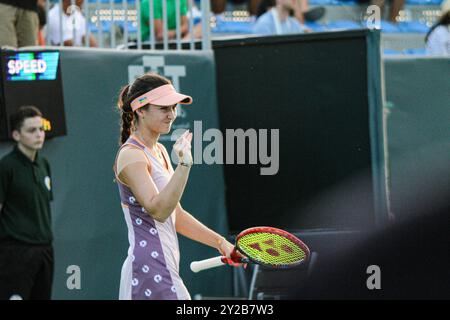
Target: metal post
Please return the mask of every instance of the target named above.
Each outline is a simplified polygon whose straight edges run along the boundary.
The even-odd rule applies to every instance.
[[[181,50],[181,29],[180,31],[181,20],[180,5],[180,1],[175,1],[176,9],[176,46],[177,50]]]
[[[155,39],[154,14],[154,2],[153,0],[149,0],[149,24],[150,42],[150,48],[152,49],[156,49],[155,43]]]
[[[63,5],[62,0],[59,0],[59,5],[60,9],[59,12],[60,16],[59,23],[60,37],[59,41],[60,40],[59,46],[63,46],[63,13]]]
[[[76,18],[75,14],[76,10],[75,5],[75,0],[71,0],[70,12],[70,16],[72,28],[72,32],[73,46],[77,45],[76,44]]]
[[[195,49],[194,44],[194,37],[195,39],[194,30],[194,25],[193,12],[194,14],[193,7],[193,0],[188,0],[188,11],[190,14],[189,24],[190,46],[190,50],[194,50]]]
[[[248,299],[250,300],[254,300],[255,299],[254,294],[255,287],[257,278],[258,277],[259,269],[259,265],[255,264],[257,265],[254,265],[250,287],[248,295]]]
[[[140,0],[136,0],[136,9],[137,15],[136,13],[137,21],[137,47],[140,51],[142,48],[141,29],[141,24],[140,17],[141,9]]]
[[[85,31],[86,29],[85,38],[85,47],[89,47],[90,45],[89,41],[90,37],[90,32],[89,23],[90,19],[89,14],[89,4],[87,1],[85,4],[84,2],[84,7],[85,25]]]
[[[168,30],[167,7],[167,3],[166,1],[162,1],[162,13],[163,31],[163,46],[164,50],[168,50]]]
[[[100,0],[97,0],[96,4],[97,20],[98,24],[99,42],[99,47],[103,48],[103,27],[101,19],[100,9],[101,5],[100,4]]]
[[[129,49],[128,48],[128,10],[127,0],[123,0],[122,3],[124,14],[124,40],[125,50]]]
[[[114,19],[115,21],[114,8],[114,0],[110,0],[109,5],[110,3],[111,19],[110,35],[111,39],[111,47],[114,48],[116,47],[116,39],[115,24]]]
[[[46,45],[50,45],[50,40],[49,33],[50,35],[49,28],[49,22],[48,24],[49,19],[48,16],[50,8],[50,4],[49,0],[47,0],[45,3],[46,18],[47,24],[46,31],[46,35],[45,42],[46,40]]]
[[[202,49],[205,50],[211,50],[210,31],[210,1],[208,0],[201,0],[201,8],[203,20],[202,23]]]

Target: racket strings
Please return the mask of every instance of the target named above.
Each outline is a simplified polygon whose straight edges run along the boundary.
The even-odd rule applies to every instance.
[[[239,250],[240,250],[251,259],[259,263],[279,267],[296,265],[305,259],[307,254],[300,246],[288,238],[277,234],[265,232],[254,232],[246,235],[240,238],[237,243]]]

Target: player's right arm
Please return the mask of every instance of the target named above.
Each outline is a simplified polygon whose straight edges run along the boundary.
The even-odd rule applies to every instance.
[[[118,168],[123,167],[118,171],[119,178],[122,182],[129,186],[133,194],[136,199],[154,219],[160,222],[164,222],[174,211],[181,198],[186,185],[190,169],[189,166],[178,165],[167,185],[159,192],[150,174],[151,167],[146,156],[142,150],[131,147],[122,149],[119,155],[117,164]],[[122,167],[121,164],[124,160],[128,163]],[[183,150],[190,153],[190,150]],[[129,159],[133,159],[131,162]]]

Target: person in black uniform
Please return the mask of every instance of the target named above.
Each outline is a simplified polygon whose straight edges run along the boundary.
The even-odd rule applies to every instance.
[[[42,123],[42,114],[36,107],[30,106],[20,107],[11,117],[12,138],[17,142],[12,151],[0,160],[0,299],[33,299],[46,300],[51,298],[54,264],[52,241],[50,202],[53,198],[50,168],[48,161],[37,152],[43,147],[45,136]]]

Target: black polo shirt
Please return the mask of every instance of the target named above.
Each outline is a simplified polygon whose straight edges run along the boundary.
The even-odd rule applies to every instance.
[[[19,0],[21,1],[15,0],[0,0],[0,4],[1,3],[28,10],[36,11],[37,13],[37,0]]]
[[[10,240],[33,244],[51,244],[52,240],[50,201],[53,201],[50,167],[46,159],[37,154],[34,163],[16,147],[12,151],[0,160],[0,201],[3,205],[0,215],[0,243]]]

